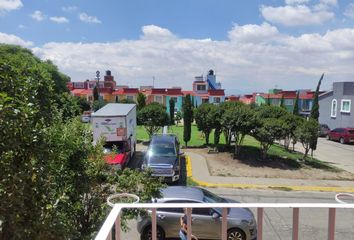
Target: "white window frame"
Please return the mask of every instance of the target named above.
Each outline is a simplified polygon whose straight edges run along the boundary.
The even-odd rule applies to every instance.
[[[221,97],[214,97],[213,101],[214,99],[214,103],[221,103]],[[217,102],[217,100],[218,100],[218,101]]]
[[[337,100],[335,99],[334,98],[331,102],[331,111],[330,116],[334,118],[336,117],[337,111]],[[335,109],[333,106],[334,102],[335,104]]]
[[[126,99],[128,100],[135,101],[134,95],[126,95]]]
[[[346,113],[350,113],[351,109],[351,100],[349,99],[342,99],[341,102],[341,112]],[[344,110],[343,108],[344,104],[343,103],[345,102],[349,102],[349,109],[348,110]]]
[[[294,104],[294,99],[284,99],[284,105],[289,106],[295,105]]]
[[[163,104],[163,97],[161,96],[154,96],[154,102],[156,102],[162,104]],[[158,99],[161,99],[161,101],[156,100]]]

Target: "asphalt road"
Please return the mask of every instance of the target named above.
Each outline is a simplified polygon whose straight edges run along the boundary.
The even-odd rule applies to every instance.
[[[328,162],[337,167],[350,172],[354,173],[354,144],[341,144],[338,142],[330,141],[325,138],[319,138],[318,141],[317,148],[314,152],[314,157],[326,162]],[[304,151],[300,143],[295,148],[299,151]]]

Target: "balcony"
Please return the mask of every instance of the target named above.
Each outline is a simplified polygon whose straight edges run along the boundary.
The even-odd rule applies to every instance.
[[[348,209],[354,210],[354,204],[347,204],[336,197],[336,199],[339,203],[279,203],[216,203],[190,204],[180,203],[176,204],[164,203],[152,203],[114,204],[112,209],[95,239],[100,240],[112,239],[119,240],[123,239],[121,233],[121,222],[120,215],[123,209],[130,209],[134,208],[139,209],[147,209],[151,212],[152,232],[152,239],[156,240],[157,222],[157,217],[156,208],[187,208],[188,230],[188,239],[191,239],[192,226],[190,225],[192,217],[191,214],[193,208],[222,208],[221,225],[221,231],[220,235],[222,240],[227,240],[227,208],[249,208],[255,210],[257,223],[257,240],[267,239],[263,238],[264,222],[264,211],[272,209],[283,209],[289,212],[289,221],[293,224],[289,234],[289,239],[298,240],[299,238],[300,215],[302,211],[308,211],[316,209],[320,209],[326,212],[326,219],[327,223],[325,227],[328,240],[334,240],[336,233],[336,218],[337,213],[348,212]],[[351,194],[343,194],[347,196]]]

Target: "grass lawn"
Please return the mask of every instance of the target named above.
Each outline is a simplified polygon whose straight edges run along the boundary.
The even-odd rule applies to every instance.
[[[319,160],[310,158],[300,164],[298,160],[303,158],[303,154],[296,152],[287,151],[283,146],[277,144],[273,144],[270,148],[268,152],[268,159],[273,160],[281,161],[288,165],[296,168],[300,168],[304,165],[311,167],[316,168],[324,169],[332,171],[339,171],[338,169],[331,166]],[[260,143],[256,139],[251,136],[246,136],[242,145],[241,152],[241,158],[248,159],[259,159],[260,155]],[[205,138],[197,129],[196,125],[192,125],[191,139],[188,143],[188,146],[193,147],[200,147],[204,146],[205,142]],[[181,143],[184,144],[183,139],[183,126],[169,126],[169,132],[177,135]],[[148,141],[149,139],[148,134],[143,126],[137,126],[137,140]],[[222,133],[220,137],[220,145],[225,145],[225,139]],[[214,135],[215,134],[211,133],[209,139],[211,145],[214,141]],[[162,129],[158,132],[162,134]]]

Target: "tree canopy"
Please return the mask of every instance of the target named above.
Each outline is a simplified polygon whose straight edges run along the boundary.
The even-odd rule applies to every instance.
[[[164,106],[158,103],[150,103],[138,112],[138,117],[139,121],[145,128],[150,138],[151,138],[152,135],[157,133],[162,126],[168,125],[169,121],[169,117]]]

